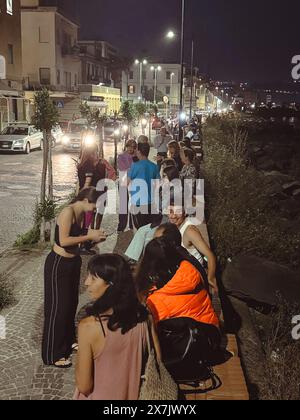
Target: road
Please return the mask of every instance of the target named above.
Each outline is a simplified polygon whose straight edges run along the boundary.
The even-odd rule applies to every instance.
[[[18,234],[24,233],[32,227],[33,221],[33,211],[35,204],[39,197],[40,190],[42,163],[42,151],[33,151],[30,155],[18,154],[0,154],[0,252],[13,244],[16,239]],[[57,146],[53,151],[54,196],[59,200],[63,200],[69,196],[72,192],[76,183],[76,171],[74,158],[75,159],[79,156],[74,153],[64,153],[61,146]],[[104,143],[104,155],[107,160],[114,155],[114,146],[112,142]],[[121,143],[119,146],[119,153],[121,150]]]

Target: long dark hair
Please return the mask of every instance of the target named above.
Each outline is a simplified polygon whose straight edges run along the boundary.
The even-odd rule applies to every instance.
[[[97,191],[95,187],[89,187],[80,191],[78,195],[70,202],[70,204],[74,204],[79,201],[84,201],[82,200],[87,199],[89,203],[97,203],[97,201],[99,197],[102,193],[101,191]]]
[[[93,165],[96,166],[97,162],[98,160],[99,162],[99,149],[97,144],[95,144],[88,147],[82,147],[79,163],[77,165],[77,170],[79,171],[83,168],[85,168],[87,164]]]
[[[111,331],[115,331],[120,328],[123,335],[133,328],[139,323],[144,322],[148,316],[148,310],[139,302],[130,267],[124,258],[116,254],[105,254],[95,256],[89,261],[88,268],[88,273],[103,279],[106,283],[110,285],[102,297],[95,301],[93,305],[87,309],[88,315],[97,317],[110,309],[114,310],[112,315],[108,315],[108,327]]]
[[[143,257],[138,269],[137,278],[138,291],[141,293],[149,292],[154,286],[160,289],[173,278],[181,263],[185,258],[177,251],[176,247],[165,238],[161,237],[152,240],[147,246]]]

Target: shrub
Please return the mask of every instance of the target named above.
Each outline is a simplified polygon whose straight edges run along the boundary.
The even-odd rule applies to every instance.
[[[14,302],[13,285],[14,283],[10,277],[5,273],[0,273],[0,311]]]
[[[262,377],[261,390],[261,398],[265,400],[298,400],[300,396],[300,341],[293,340],[291,332],[292,330],[292,319],[295,315],[300,314],[300,304],[291,305],[280,298],[280,303],[277,311],[271,314],[269,328],[263,330],[262,340],[263,348],[265,352],[265,373]]]
[[[274,210],[274,205],[270,198],[269,192],[271,187],[265,176],[250,165],[247,153],[247,132],[239,127],[238,122],[230,120],[226,123],[223,118],[216,118],[211,125],[209,122],[204,131],[204,149],[205,161],[203,169],[206,189],[206,199],[208,206],[208,223],[213,247],[222,264],[229,258],[244,253],[251,253],[296,268],[300,267],[300,233],[296,231],[291,232],[283,215]]]

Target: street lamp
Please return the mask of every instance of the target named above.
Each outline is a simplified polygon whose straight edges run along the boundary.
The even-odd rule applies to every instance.
[[[156,104],[157,85],[157,72],[162,70],[161,66],[156,66],[158,67],[151,66],[151,70],[154,71],[154,77],[155,75],[154,80],[155,78],[154,87],[154,103]]]
[[[184,109],[183,104],[183,96],[184,74],[184,38],[185,32],[184,34],[185,20],[185,0],[181,0],[181,8],[182,12],[181,17],[181,54],[180,58],[181,68],[180,89],[180,106],[179,115],[181,115],[182,114]],[[175,32],[171,30],[167,33],[166,37],[169,39],[174,39],[175,37]],[[179,124],[179,140],[181,140],[183,136],[183,124]]]
[[[136,59],[135,62],[135,64],[140,66],[140,88],[139,92],[140,92],[139,100],[143,97],[142,86],[142,71],[143,65],[147,65],[148,63],[146,59],[140,60]]]
[[[175,37],[175,32],[171,30],[166,34],[166,37],[169,39],[174,39]]]
[[[169,104],[170,102],[170,109],[171,107],[171,103],[172,93],[173,83],[173,79],[175,75],[175,74],[176,73],[172,72],[170,77],[171,77],[170,93],[170,99]]]

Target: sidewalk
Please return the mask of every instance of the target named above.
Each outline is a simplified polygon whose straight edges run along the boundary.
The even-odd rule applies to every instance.
[[[5,272],[16,284],[15,292],[16,302],[14,306],[3,311],[0,315],[5,317],[6,323],[6,340],[0,340],[0,400],[6,399],[15,400],[46,400],[53,399],[62,400],[71,399],[74,391],[75,376],[74,365],[77,357],[73,356],[73,368],[64,370],[44,366],[41,359],[41,345],[43,322],[43,272],[44,262],[48,252],[33,251],[29,252],[22,252],[15,250],[10,250],[0,256],[0,262],[1,272]],[[110,252],[120,252],[125,249],[132,236],[131,231],[119,235],[115,234],[107,239],[105,243],[101,244],[101,253]],[[79,310],[88,302],[85,294],[83,285],[86,273],[86,267],[89,257],[83,257],[83,264],[80,293]],[[107,232],[116,231],[118,218],[116,215],[105,215],[103,225]]]

